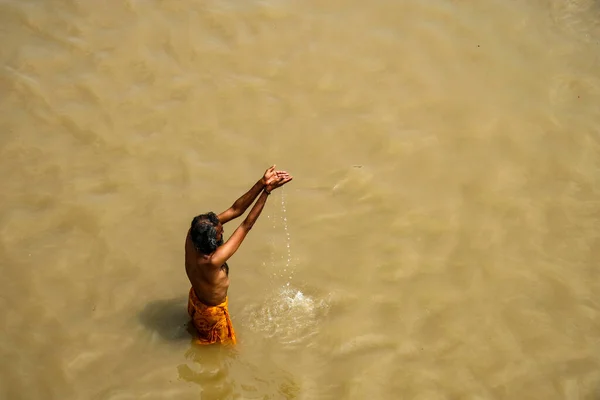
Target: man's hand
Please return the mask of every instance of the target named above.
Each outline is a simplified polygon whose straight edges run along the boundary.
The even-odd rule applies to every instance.
[[[293,178],[290,174],[285,171],[276,171],[276,172],[275,176],[271,178],[269,182],[265,185],[265,190],[269,193],[274,189],[275,189],[282,186],[293,179]]]
[[[284,178],[290,175],[286,171],[276,170],[275,169],[275,165],[273,165],[265,171],[264,175],[261,179],[260,181],[263,186],[268,186],[272,185],[283,178]]]
[[[272,166],[266,170],[262,178],[261,179],[261,185],[266,186],[272,182],[277,176],[277,172],[275,169],[275,165]]]
[[[238,199],[237,199],[232,206],[218,215],[219,221],[223,224],[242,215],[246,210],[262,192],[265,188],[270,187],[269,192],[272,188],[279,187],[292,179],[287,172],[275,170],[275,164],[266,170],[262,178],[254,184],[252,188]]]

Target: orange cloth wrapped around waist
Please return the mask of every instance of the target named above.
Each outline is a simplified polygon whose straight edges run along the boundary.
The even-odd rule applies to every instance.
[[[193,288],[191,288],[189,293],[188,312],[192,320],[194,326],[198,332],[198,336],[194,339],[197,344],[210,344],[221,343],[236,344],[236,338],[235,334],[228,310],[228,299],[226,298],[224,302],[216,306],[207,306],[199,300]]]

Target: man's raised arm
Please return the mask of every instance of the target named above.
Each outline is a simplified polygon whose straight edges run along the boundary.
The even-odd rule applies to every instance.
[[[284,172],[275,170],[275,164],[266,170],[262,178],[254,184],[252,188],[234,202],[232,206],[217,216],[222,225],[223,224],[242,215],[258,196],[264,188],[276,178]]]
[[[245,219],[224,244],[218,247],[216,251],[211,256],[211,263],[215,268],[219,268],[236,252],[248,233],[252,228],[262,211],[266,202],[267,198],[272,190],[285,184],[294,178],[287,173],[283,171],[274,178],[269,180],[269,182],[264,188],[260,196]]]

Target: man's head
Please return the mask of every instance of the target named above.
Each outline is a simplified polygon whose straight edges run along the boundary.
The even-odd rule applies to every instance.
[[[216,214],[211,212],[194,217],[191,224],[190,235],[191,239],[197,251],[203,254],[212,254],[217,248],[217,247],[223,244],[223,226],[219,221]]]

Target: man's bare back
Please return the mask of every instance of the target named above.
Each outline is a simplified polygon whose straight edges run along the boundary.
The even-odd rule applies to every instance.
[[[194,247],[188,230],[185,246],[185,263],[187,276],[200,301],[209,306],[215,306],[224,302],[227,296],[227,291],[229,287],[228,267],[226,263],[217,270],[211,267],[209,257],[198,253]]]
[[[259,216],[271,191],[285,184],[293,179],[286,171],[275,171],[275,165],[266,170],[262,178],[246,193],[242,196],[228,209],[220,214],[208,213],[195,217],[187,234],[185,245],[185,262],[186,272],[195,293],[199,300],[207,306],[216,306],[226,301],[229,285],[229,268],[226,262],[237,250]],[[258,199],[245,219],[227,241],[223,244],[223,224],[242,215],[258,196]]]

